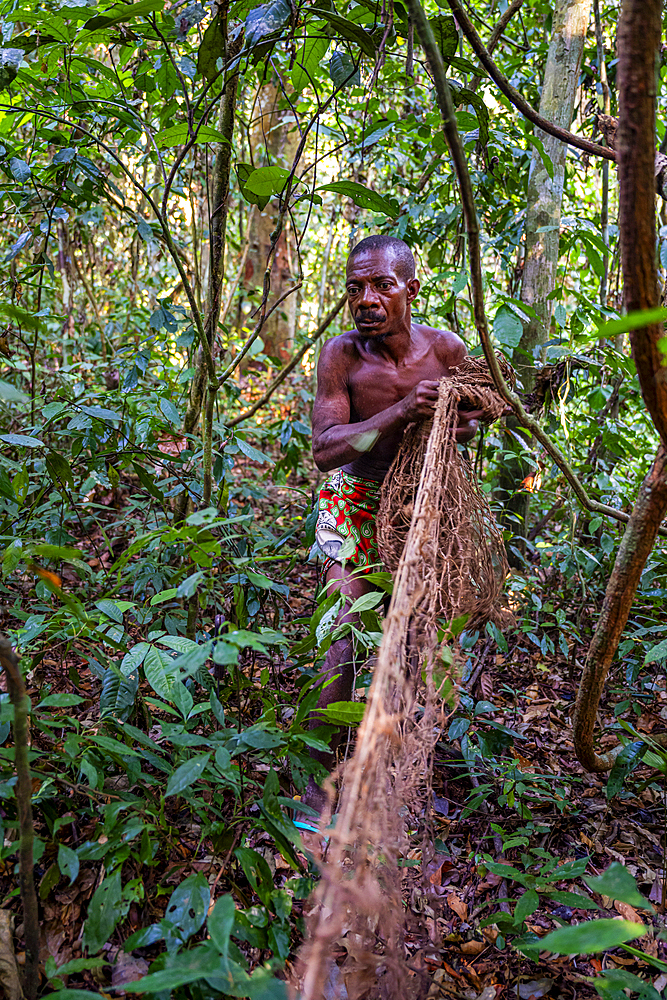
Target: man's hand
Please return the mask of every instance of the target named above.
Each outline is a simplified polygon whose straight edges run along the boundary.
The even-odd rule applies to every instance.
[[[484,411],[480,409],[468,411],[464,410],[458,410],[459,423],[456,432],[456,439],[458,443],[466,443],[474,438],[479,426],[479,418],[483,416]]]
[[[407,423],[413,422],[433,416],[434,409],[438,399],[439,381],[435,380],[421,380],[401,402],[402,406],[402,416]]]

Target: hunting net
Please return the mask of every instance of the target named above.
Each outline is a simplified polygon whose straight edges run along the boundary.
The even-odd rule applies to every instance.
[[[405,920],[399,860],[408,850],[408,831],[419,826],[425,796],[430,788],[432,751],[441,733],[448,708],[438,695],[449,660],[441,655],[448,622],[464,613],[477,626],[500,615],[499,601],[507,568],[501,536],[468,462],[458,452],[455,435],[459,409],[482,409],[486,420],[498,419],[504,408],[484,361],[467,359],[442,381],[433,421],[410,427],[384,485],[379,524],[383,556],[394,573],[394,587],[365,712],[352,758],[328,782],[329,804],[319,826],[326,845],[320,864],[322,876],[308,915],[309,936],[301,956],[301,1000],[384,998],[388,1000],[425,996],[431,983],[417,979],[408,967],[403,941]],[[331,824],[335,778],[341,782],[338,812]],[[340,968],[331,955],[335,946],[348,954]],[[423,924],[426,939],[435,937],[435,920]],[[502,359],[505,378],[512,371]],[[422,856],[422,871],[430,858]]]

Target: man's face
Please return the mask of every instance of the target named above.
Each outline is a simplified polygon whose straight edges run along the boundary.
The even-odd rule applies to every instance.
[[[371,250],[358,254],[348,261],[346,285],[350,310],[360,333],[370,337],[383,337],[409,327],[409,305],[416,298],[420,285],[416,277],[407,281],[396,273],[396,264],[393,253],[389,250]]]

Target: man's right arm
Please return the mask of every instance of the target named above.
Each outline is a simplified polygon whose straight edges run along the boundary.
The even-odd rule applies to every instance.
[[[326,343],[322,349],[318,366],[318,387],[312,413],[313,455],[318,468],[323,472],[328,472],[346,465],[372,449],[379,440],[405,428],[409,422],[431,416],[438,397],[438,381],[422,381],[403,399],[365,421],[350,423],[350,400],[347,382],[347,361],[344,348],[337,337]]]

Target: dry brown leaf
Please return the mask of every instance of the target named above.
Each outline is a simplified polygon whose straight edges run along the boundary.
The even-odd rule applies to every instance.
[[[447,897],[447,903],[452,910],[463,920],[467,920],[468,910],[467,904],[455,893],[450,893]]]
[[[488,947],[488,944],[483,941],[471,940],[466,942],[461,943],[460,948],[462,953],[466,955],[479,955],[484,949]]]
[[[637,923],[643,923],[642,917],[639,914],[636,909],[629,904],[618,900],[614,902],[614,907],[623,918],[629,921]]]
[[[480,692],[484,700],[491,700],[493,693],[493,682],[488,673],[482,672],[478,681]]]

